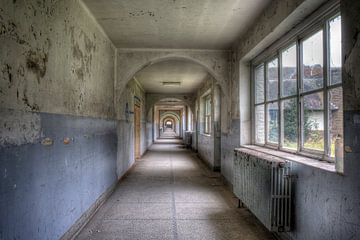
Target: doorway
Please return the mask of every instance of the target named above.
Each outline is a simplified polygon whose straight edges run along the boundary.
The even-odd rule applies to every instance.
[[[135,159],[139,159],[141,157],[140,148],[141,131],[140,130],[141,125],[140,122],[141,115],[140,108],[141,110],[140,106],[136,105],[134,105],[134,135],[135,155]]]

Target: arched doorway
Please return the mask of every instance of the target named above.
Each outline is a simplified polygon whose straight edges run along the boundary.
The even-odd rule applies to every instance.
[[[218,82],[213,73],[197,61],[192,60],[185,57],[163,57],[140,66],[135,73],[131,81],[139,85],[139,89],[143,89],[143,95],[145,99],[144,111],[141,112],[144,124],[140,126],[141,132],[146,139],[146,146],[149,146],[158,139],[164,136],[163,132],[172,130],[173,137],[183,139],[190,134],[192,137],[192,148],[198,151],[200,156],[208,161],[211,166],[215,169],[220,169],[221,163],[221,142],[220,113],[222,94],[221,82]],[[208,95],[211,111],[207,111],[207,116],[205,121],[204,113],[204,94]],[[169,111],[173,111],[174,120],[166,124],[164,113]],[[205,122],[207,127],[208,131],[204,131]],[[132,89],[135,93],[140,90]]]

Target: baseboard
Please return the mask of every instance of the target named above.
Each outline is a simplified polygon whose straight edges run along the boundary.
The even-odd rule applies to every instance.
[[[207,168],[212,171],[214,170],[214,168],[210,163],[203,159],[199,152],[197,152],[197,155],[196,153],[198,160],[199,158],[201,162],[205,164],[203,165],[206,165]]]
[[[141,155],[140,153],[140,158],[141,158],[148,152],[148,148],[152,146],[151,145],[148,147],[147,148]]]
[[[221,172],[221,167],[219,166],[215,166],[211,169],[215,172]]]
[[[292,240],[292,239],[286,232],[280,233],[278,233],[274,232],[273,235],[277,240]]]
[[[114,183],[90,206],[88,210],[83,213],[82,215],[69,229],[60,239],[61,240],[72,240],[76,238],[77,236],[86,225],[92,218],[95,214],[111,195],[114,191],[115,190],[117,185],[125,178],[134,167],[136,163],[133,163],[125,173]]]
[[[222,181],[227,188],[232,192],[233,192],[233,184],[229,181],[221,174],[221,177]]]
[[[94,215],[107,199],[108,199],[115,189],[119,181],[117,181],[111,185],[93,204],[89,207],[87,211],[85,211],[82,215],[69,229],[60,239],[61,240],[73,240],[80,232],[83,228],[90,220]]]
[[[135,166],[136,164],[136,159],[135,161],[128,169],[119,179],[118,177],[118,183],[122,181],[132,170]]]

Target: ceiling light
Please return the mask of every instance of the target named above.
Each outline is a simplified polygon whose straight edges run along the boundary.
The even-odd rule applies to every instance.
[[[180,86],[181,84],[182,83],[178,81],[176,82],[162,82],[162,85],[165,86]]]

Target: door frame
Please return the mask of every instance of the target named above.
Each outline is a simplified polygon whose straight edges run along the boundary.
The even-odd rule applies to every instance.
[[[134,104],[134,155],[135,159],[139,159],[141,156],[141,106]]]

